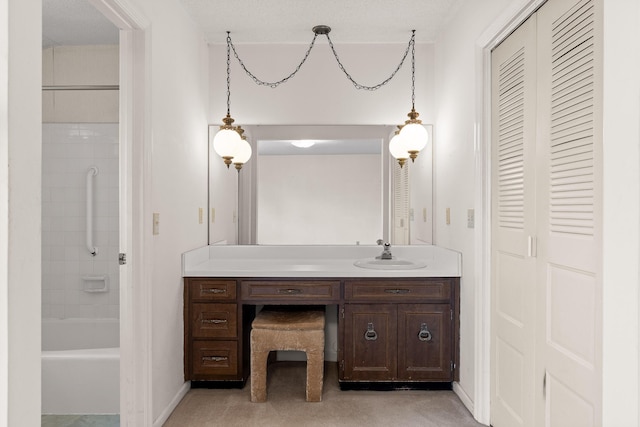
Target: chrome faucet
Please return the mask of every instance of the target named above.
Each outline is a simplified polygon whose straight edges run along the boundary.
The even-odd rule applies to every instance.
[[[391,247],[390,243],[384,243],[383,248],[384,248],[382,254],[376,257],[376,259],[386,260],[390,260],[394,258],[393,257],[391,251]]]

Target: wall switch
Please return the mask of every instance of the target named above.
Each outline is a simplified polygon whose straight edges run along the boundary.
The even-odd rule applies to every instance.
[[[159,233],[159,213],[153,213],[153,232],[152,230],[153,235],[158,235]]]
[[[446,209],[446,225],[450,225],[451,221],[450,214],[450,209],[448,206]]]
[[[423,218],[423,222],[427,222],[427,208],[425,208],[427,207],[423,208],[422,213]]]
[[[474,209],[468,209],[467,212],[467,227],[470,228],[474,228],[475,221],[474,214]]]
[[[203,208],[198,208],[198,223],[201,224],[203,223]]]
[[[237,221],[237,213],[235,209],[234,208],[232,215],[232,222],[235,224]]]
[[[211,223],[215,223],[215,208],[211,208]]]

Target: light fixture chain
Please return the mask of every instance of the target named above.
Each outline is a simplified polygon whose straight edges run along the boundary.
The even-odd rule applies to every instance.
[[[412,103],[412,109],[415,110],[415,40],[414,42],[415,36],[415,30],[412,30],[412,36],[410,44],[411,44],[412,50],[412,93],[411,97]]]
[[[391,80],[393,79],[396,74],[404,64],[410,48],[415,45],[415,29],[409,42],[402,58],[400,62],[396,68],[389,77],[377,85],[371,86],[362,85],[355,81],[352,77],[346,70],[340,59],[328,34],[326,34],[329,44],[339,66],[346,76],[353,84],[356,89],[362,89],[371,91],[375,91],[385,85]]]
[[[227,70],[226,68],[227,76],[227,116],[230,116],[230,42],[231,44],[230,32],[227,31],[227,60],[226,64]]]
[[[317,34],[315,34],[301,62],[297,66],[293,72],[286,77],[278,81],[274,82],[268,82],[260,80],[259,78],[249,71],[243,62],[240,58],[237,52],[235,47],[232,42],[230,36],[228,36],[228,43],[233,51],[235,57],[238,61],[241,66],[244,70],[252,79],[256,84],[264,86],[268,86],[272,88],[276,88],[281,84],[286,82],[290,79],[295,76],[302,66],[306,61],[309,56],[311,51],[314,46],[317,36]]]

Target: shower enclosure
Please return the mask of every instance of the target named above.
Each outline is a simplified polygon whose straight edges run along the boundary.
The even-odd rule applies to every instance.
[[[92,413],[119,413],[119,267],[118,262],[119,240],[119,151],[117,123],[45,123],[43,127],[42,245],[43,389],[43,414]]]

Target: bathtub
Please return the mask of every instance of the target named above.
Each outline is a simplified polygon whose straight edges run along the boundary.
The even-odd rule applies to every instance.
[[[119,340],[119,319],[42,319],[42,414],[119,414],[119,367],[120,363]]]

